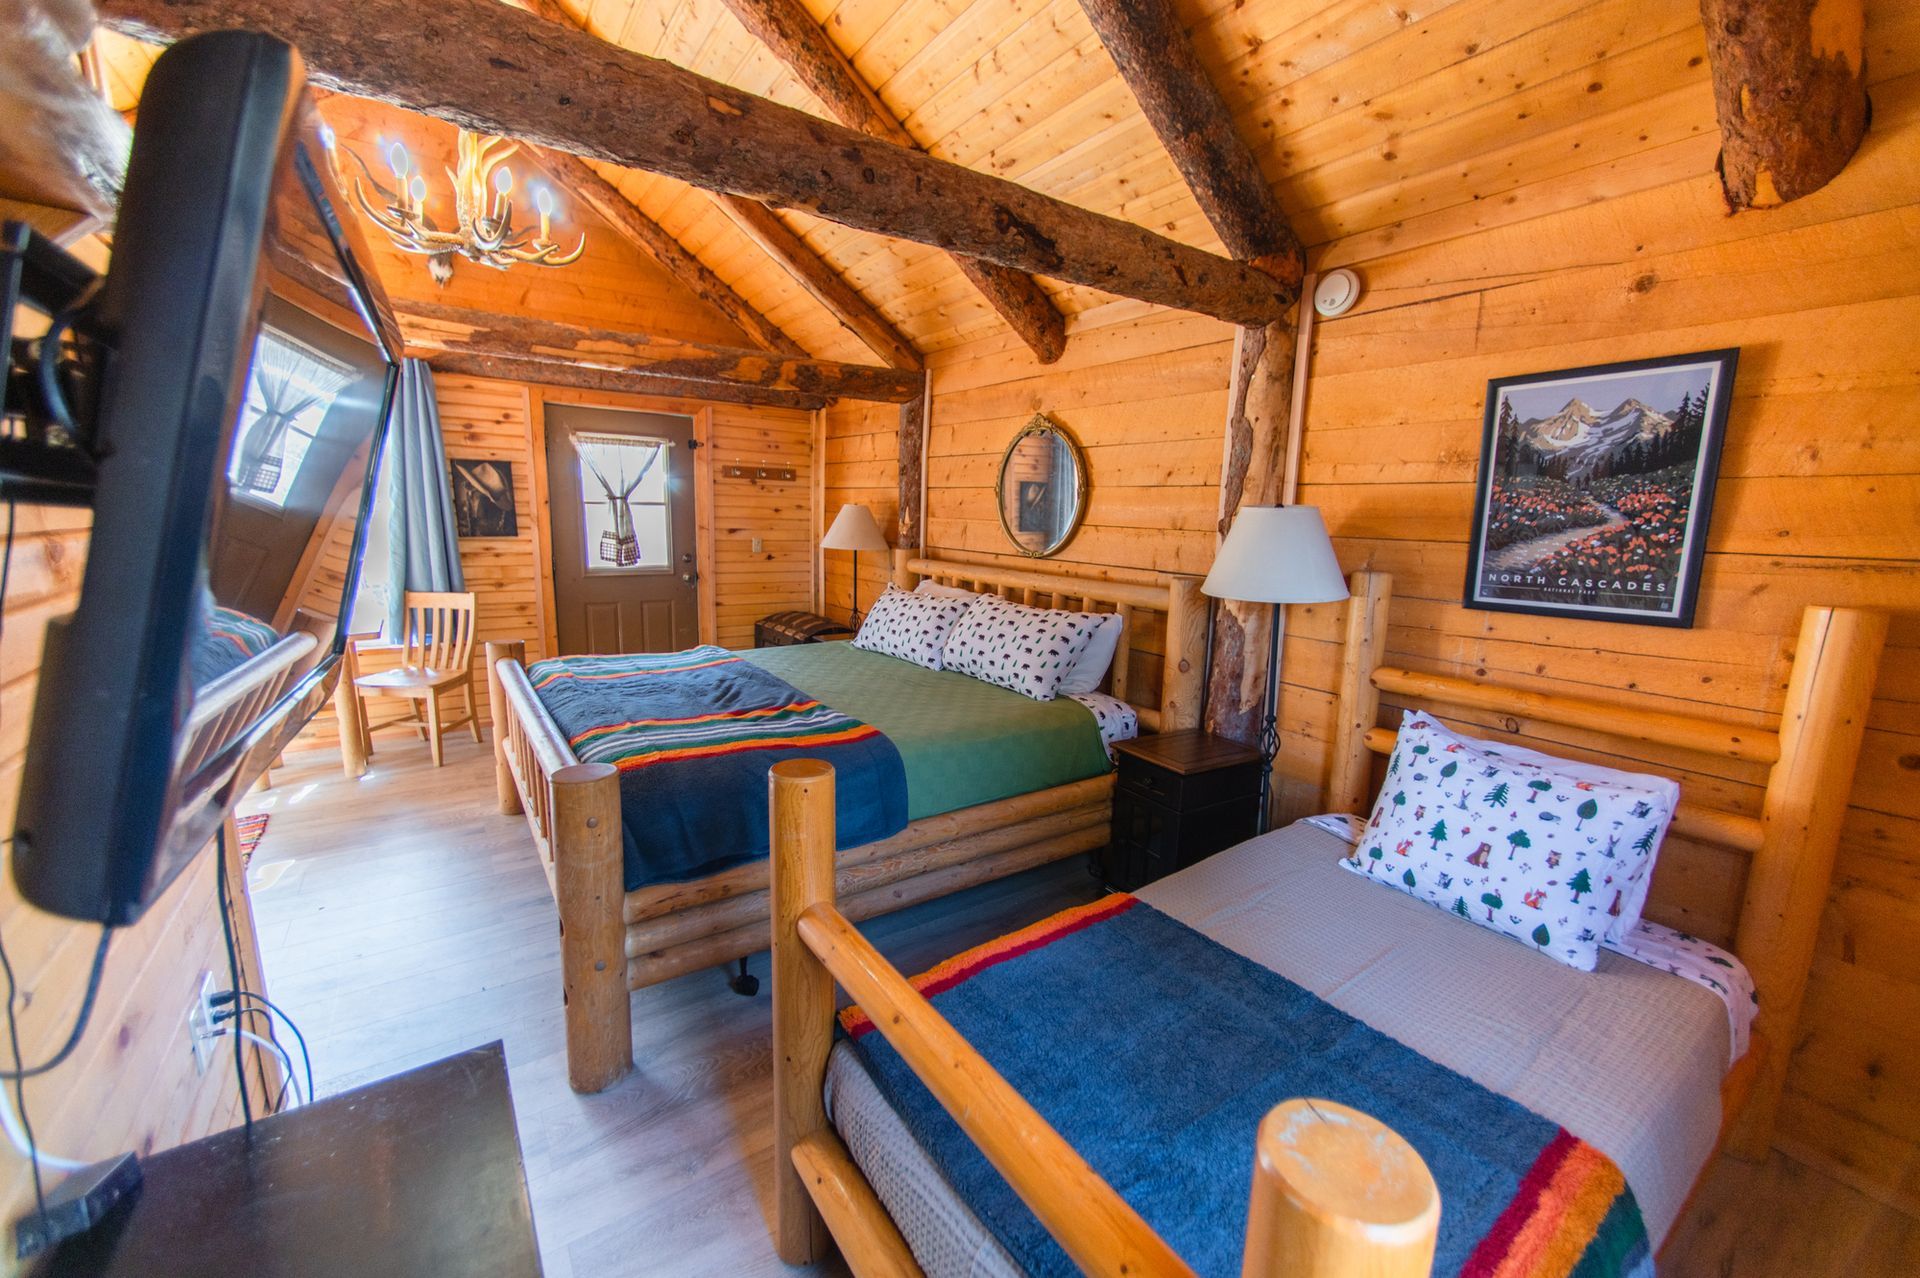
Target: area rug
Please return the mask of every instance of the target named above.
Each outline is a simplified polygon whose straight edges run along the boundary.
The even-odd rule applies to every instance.
[[[243,865],[248,864],[266,832],[269,824],[270,815],[265,813],[238,816],[235,821],[240,853]]]

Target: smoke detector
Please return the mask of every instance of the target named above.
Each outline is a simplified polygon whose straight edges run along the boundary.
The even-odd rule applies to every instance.
[[[1313,302],[1317,313],[1324,318],[1333,318],[1348,312],[1357,302],[1361,292],[1361,281],[1353,269],[1337,268],[1320,276],[1315,287]]]

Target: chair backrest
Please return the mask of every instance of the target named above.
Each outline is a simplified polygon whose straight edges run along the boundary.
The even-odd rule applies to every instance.
[[[474,637],[476,602],[472,592],[421,592],[407,591],[404,598],[402,665],[409,667],[422,667],[438,671],[468,670]]]

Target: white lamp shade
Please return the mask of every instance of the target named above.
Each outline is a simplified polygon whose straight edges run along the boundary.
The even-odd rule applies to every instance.
[[[822,538],[821,545],[823,549],[854,551],[885,551],[890,547],[868,507],[861,504],[848,504],[841,507],[833,523]]]
[[[1224,599],[1261,603],[1327,603],[1348,599],[1349,593],[1318,507],[1308,506],[1244,506],[1238,513],[1201,588],[1206,595]]]

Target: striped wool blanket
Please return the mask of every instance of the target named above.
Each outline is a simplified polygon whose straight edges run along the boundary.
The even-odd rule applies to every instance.
[[[621,774],[626,889],[696,878],[768,855],[769,846],[767,769],[783,758],[819,758],[836,768],[839,845],[850,847],[895,834],[907,824],[906,776],[897,749],[878,729],[840,713],[727,650],[709,645],[677,653],[557,658],[532,664],[526,672],[536,693],[582,762],[610,762]]]
[[[1123,893],[1068,911],[950,959],[913,983],[1200,1275],[1239,1273],[1257,1124],[1269,1107],[1291,1097],[1327,1098],[1353,1106],[1391,1125],[1421,1153],[1438,1182],[1443,1206],[1434,1274],[1472,1278],[1652,1278],[1652,1258],[1637,1203],[1614,1162],[1557,1125],[1365,1026],[1307,991]],[[880,1089],[965,1202],[1028,1274],[1070,1275],[1072,1263],[856,1006],[842,1012],[842,1026]]]
[[[195,688],[205,686],[273,646],[282,637],[270,625],[246,613],[213,604],[210,596],[203,596],[203,606],[192,645],[190,672]]]

